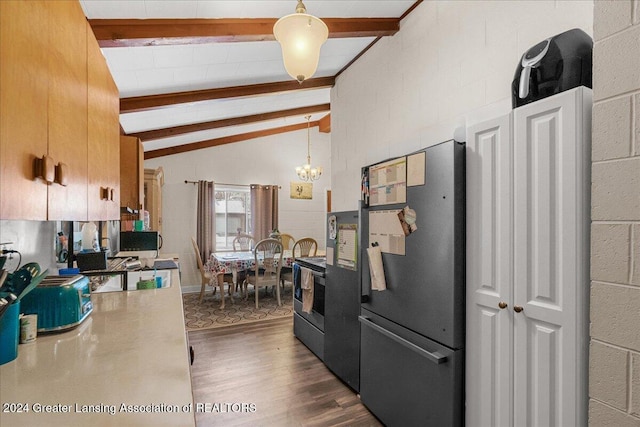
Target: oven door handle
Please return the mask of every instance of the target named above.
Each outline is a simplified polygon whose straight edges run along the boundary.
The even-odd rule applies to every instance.
[[[358,316],[358,319],[362,324],[371,328],[411,350],[415,352],[419,355],[434,363],[439,364],[445,363],[447,361],[447,357],[437,352],[430,352],[393,333],[371,321],[369,318],[362,316]]]

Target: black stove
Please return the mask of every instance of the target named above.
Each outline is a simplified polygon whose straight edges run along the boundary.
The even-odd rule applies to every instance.
[[[305,267],[315,271],[324,274],[326,267],[326,257],[300,257],[295,259],[295,262],[299,264],[301,267]]]
[[[294,335],[310,349],[322,361],[324,357],[324,322],[325,300],[325,281],[326,257],[301,257],[295,259],[294,270]],[[301,268],[306,268],[312,271],[313,275],[313,282],[312,307],[310,311],[303,311],[304,303],[303,289],[301,289]]]

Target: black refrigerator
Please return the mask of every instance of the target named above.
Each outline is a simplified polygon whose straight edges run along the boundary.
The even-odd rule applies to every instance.
[[[325,320],[324,361],[327,367],[344,382],[357,392],[359,388],[360,328],[358,317],[360,313],[360,252],[359,211],[329,212],[327,219],[327,233],[326,237],[327,257],[326,261]]]
[[[361,262],[362,305],[359,320],[361,328],[360,391],[362,401],[386,426],[461,426],[464,422],[465,263],[465,173],[464,144],[451,140],[412,153],[362,168],[362,196],[360,216],[362,237]]]

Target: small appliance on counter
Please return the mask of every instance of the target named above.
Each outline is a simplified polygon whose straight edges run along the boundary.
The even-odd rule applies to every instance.
[[[79,269],[81,271],[103,270],[107,268],[107,253],[103,251],[98,252],[92,251],[85,251],[75,254],[76,262]]]
[[[120,234],[120,252],[135,251],[158,251],[162,246],[162,238],[157,231],[122,231]]]
[[[91,300],[90,283],[88,277],[81,275],[73,276],[48,276],[36,287],[21,299],[21,306],[23,314],[37,314],[38,324],[37,328],[38,332],[61,332],[74,328],[83,322],[94,309]]]
[[[553,95],[580,86],[585,86],[592,89],[592,58],[593,42],[590,36],[580,29],[572,29],[547,39],[533,46],[524,53],[517,67],[512,86],[512,106],[515,108]]]

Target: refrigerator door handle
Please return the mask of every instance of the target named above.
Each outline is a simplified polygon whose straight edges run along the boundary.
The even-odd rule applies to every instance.
[[[447,362],[447,357],[437,352],[429,352],[405,339],[372,322],[369,318],[362,316],[357,317],[361,323],[371,328],[404,346],[430,361],[437,364],[441,364]]]

